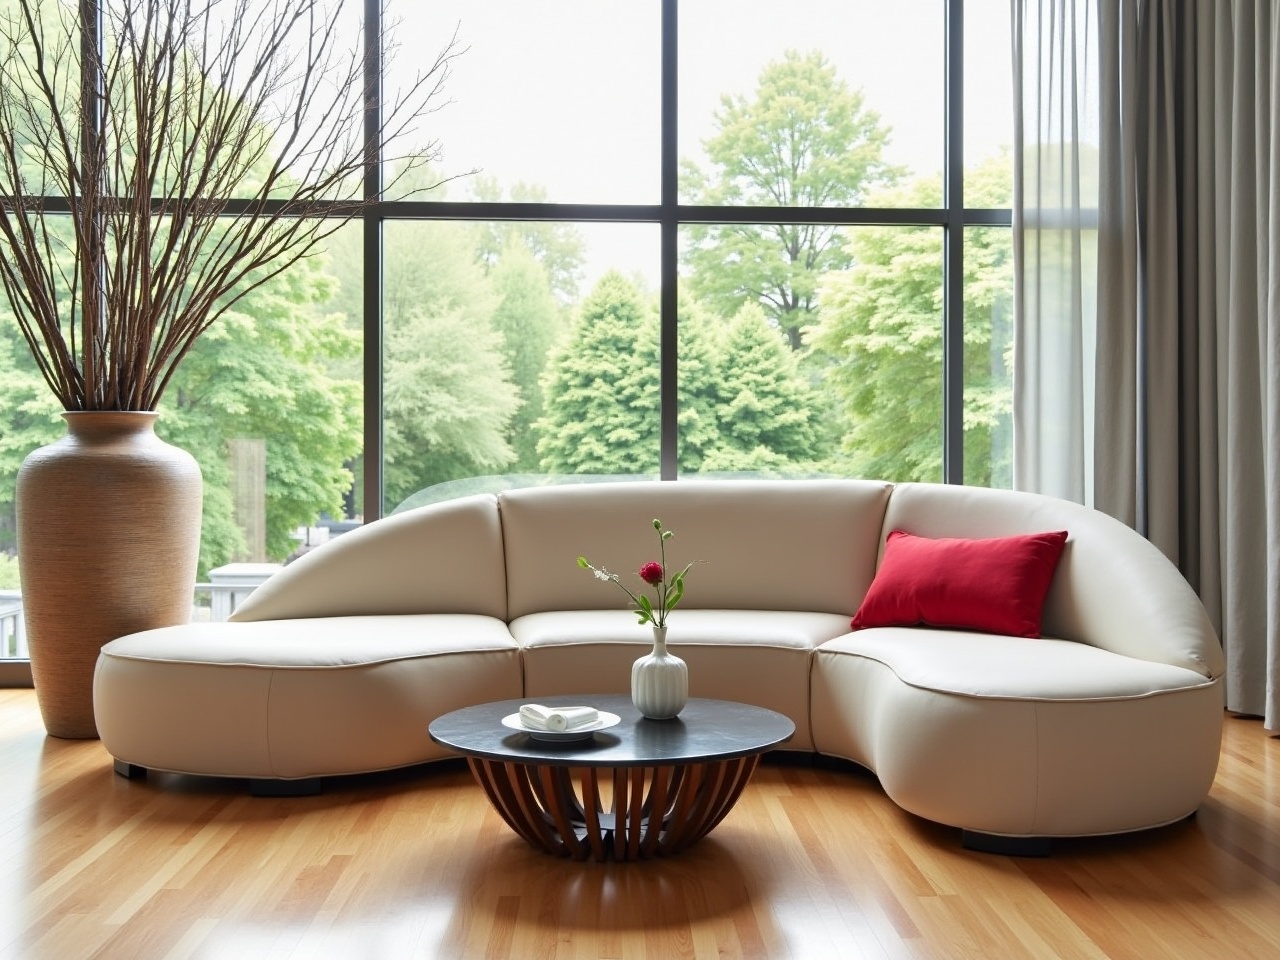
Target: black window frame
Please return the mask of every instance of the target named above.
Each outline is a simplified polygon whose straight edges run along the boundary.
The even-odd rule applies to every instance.
[[[1010,208],[965,208],[964,203],[964,0],[944,0],[946,20],[944,199],[942,208],[725,207],[681,204],[678,193],[678,16],[679,0],[661,0],[661,96],[660,203],[651,204],[526,203],[462,201],[388,201],[370,205],[364,219],[364,397],[364,498],[366,522],[382,515],[383,501],[381,376],[383,353],[381,302],[382,227],[388,220],[451,220],[644,223],[660,226],[660,478],[674,481],[678,474],[678,402],[677,311],[679,227],[692,224],[820,224],[939,227],[944,231],[943,396],[943,481],[962,485],[964,476],[963,402],[964,328],[963,252],[965,227],[1013,225]],[[368,116],[366,129],[377,133],[381,54],[376,43],[367,42],[381,34],[381,0],[365,0]],[[370,156],[365,185],[367,199],[379,196],[381,185],[381,156]]]

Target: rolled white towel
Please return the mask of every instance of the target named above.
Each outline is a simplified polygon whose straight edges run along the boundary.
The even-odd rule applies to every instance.
[[[539,704],[526,704],[521,706],[519,711],[522,725],[531,729],[545,730],[555,732],[563,732],[596,722],[599,717],[598,709],[588,706],[547,707]]]

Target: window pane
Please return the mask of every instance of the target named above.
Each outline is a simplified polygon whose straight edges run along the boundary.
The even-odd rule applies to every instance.
[[[891,4],[876,0],[798,0],[784,4],[768,0],[706,0],[679,5],[680,156],[688,164],[681,181],[681,202],[773,206],[910,206],[893,187],[922,178],[940,187],[944,144],[945,5],[937,0],[910,0]]]
[[[657,296],[658,227],[631,224],[396,222],[386,224],[384,282],[384,372],[385,502],[389,511],[486,490],[541,483],[557,478],[657,476],[659,467],[659,374]]]
[[[855,227],[835,229],[822,245],[802,225],[692,228],[685,229],[685,275],[680,302],[680,465],[687,472],[739,471],[796,474],[824,473],[894,480],[941,480],[942,469],[942,231],[936,228]],[[790,262],[785,250],[824,245],[831,255],[806,269],[803,261]],[[779,259],[790,267],[787,284],[761,278],[761,267]]]
[[[967,0],[964,6],[965,26],[964,114],[965,118],[964,158],[966,175],[965,206],[978,208],[1006,208],[1012,206],[1013,83],[1012,79],[1011,8],[1007,0]]]
[[[541,188],[550,202],[655,203],[659,201],[660,75],[660,4],[601,3],[596,0],[555,0],[534,4],[513,0],[494,0],[481,4],[459,0],[389,0],[388,11],[392,39],[402,55],[389,73],[388,90],[402,89],[422,49],[435,51],[457,32],[463,52],[454,62],[443,92],[452,103],[422,124],[422,135],[441,141],[443,171],[451,176],[474,170],[510,185],[531,184]]]
[[[964,483],[973,485],[1012,488],[1013,273],[1012,230],[1004,227],[976,227],[966,229],[964,257],[965,348],[964,419]]]

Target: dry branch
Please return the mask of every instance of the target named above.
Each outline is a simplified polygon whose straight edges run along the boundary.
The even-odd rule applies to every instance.
[[[363,196],[364,176],[375,146],[365,138],[364,51],[359,37],[343,38],[342,5],[334,0],[112,0],[103,16],[101,46],[81,42],[104,0],[80,0],[81,13],[56,0],[11,0],[12,11],[0,17],[0,281],[41,373],[66,410],[154,409],[179,364],[202,333],[238,300],[318,249],[326,238],[380,199]],[[382,106],[380,137],[384,160],[415,136],[421,120],[439,108],[443,85],[460,50],[456,34],[403,91]],[[435,141],[395,156],[402,174],[439,157]],[[55,212],[47,196],[66,198]]]

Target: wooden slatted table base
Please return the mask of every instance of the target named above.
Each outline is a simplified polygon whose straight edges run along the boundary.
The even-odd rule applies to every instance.
[[[471,770],[504,822],[529,843],[554,855],[580,860],[615,861],[641,860],[678,853],[709,833],[733,807],[758,764],[758,753],[746,757],[673,765],[622,767],[553,766],[468,757]],[[580,783],[581,793],[575,791],[575,779]]]

